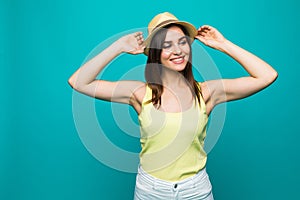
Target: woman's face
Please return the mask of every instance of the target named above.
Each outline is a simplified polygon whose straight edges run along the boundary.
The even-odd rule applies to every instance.
[[[168,68],[177,71],[183,71],[186,65],[189,60],[190,51],[190,47],[188,43],[188,38],[180,28],[176,26],[172,26],[168,28],[166,36],[162,46],[161,57],[161,62],[164,66]]]

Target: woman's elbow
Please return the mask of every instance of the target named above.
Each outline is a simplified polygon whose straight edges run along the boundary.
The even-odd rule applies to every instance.
[[[76,83],[76,78],[73,76],[72,76],[68,79],[68,84],[72,87],[70,88],[77,90],[78,91],[82,90],[79,88],[81,88],[80,83],[79,85],[77,81]]]
[[[68,83],[71,87],[73,89],[77,91],[78,92],[82,93],[86,93],[87,89],[87,87],[88,85],[79,84],[77,80],[76,82],[76,80],[73,76],[68,79]]]
[[[69,84],[71,88],[75,89],[75,85],[74,81],[72,77],[71,76],[68,80],[68,84]]]
[[[271,79],[270,77],[271,81],[272,84],[278,77],[278,72],[275,70],[274,70],[271,75]]]
[[[274,70],[267,75],[269,76],[266,76],[265,81],[265,83],[267,86],[272,84],[277,79],[278,75],[277,71],[275,70]]]

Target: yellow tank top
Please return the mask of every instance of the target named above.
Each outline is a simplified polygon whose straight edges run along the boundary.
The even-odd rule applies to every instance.
[[[189,109],[182,112],[165,112],[156,109],[152,103],[145,103],[152,98],[152,92],[148,85],[146,87],[146,93],[143,100],[141,113],[139,114],[138,118],[140,125],[140,130],[141,136],[140,140],[142,149],[140,153],[140,164],[144,171],[157,178],[173,182],[181,180],[194,175],[205,167],[207,158],[206,153],[203,148],[206,135],[206,129],[208,118],[205,103],[202,97],[200,99],[200,107],[196,99],[193,104]]]

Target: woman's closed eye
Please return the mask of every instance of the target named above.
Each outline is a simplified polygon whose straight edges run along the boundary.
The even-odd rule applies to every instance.
[[[187,40],[188,39],[184,38],[180,40],[178,44],[183,46],[187,44]]]
[[[162,46],[163,49],[167,49],[171,48],[172,44],[172,42],[164,42]]]
[[[172,42],[170,41],[165,41],[162,46],[163,49],[170,49],[172,46]],[[184,38],[182,38],[178,41],[178,45],[181,46],[183,46],[187,44],[187,40],[184,36]]]

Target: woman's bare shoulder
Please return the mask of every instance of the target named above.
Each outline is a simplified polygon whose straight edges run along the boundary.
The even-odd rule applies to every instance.
[[[147,83],[140,81],[135,81],[135,88],[133,92],[133,95],[135,100],[138,104],[142,104],[142,102],[146,92]]]
[[[142,109],[142,105],[143,99],[146,93],[146,88],[147,84],[143,82],[138,81],[134,83],[135,85],[132,97],[130,103],[133,107],[137,113],[138,114],[140,113]]]
[[[205,102],[207,102],[208,98],[209,100],[210,94],[209,88],[207,82],[208,81],[203,81],[205,82],[198,82],[198,83],[200,87],[201,93]]]
[[[209,86],[209,82],[205,81],[203,82],[198,82],[198,83],[200,86],[202,96],[206,106],[206,111],[208,115],[210,114],[214,106],[211,100],[211,96],[212,96],[211,90]]]

